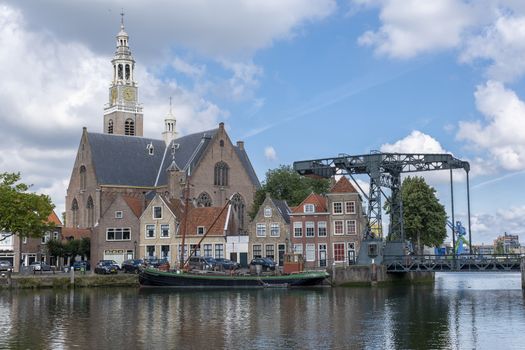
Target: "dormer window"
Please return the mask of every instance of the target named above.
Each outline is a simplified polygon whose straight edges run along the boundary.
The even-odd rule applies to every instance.
[[[158,206],[154,206],[156,207],[153,207],[153,218],[156,219],[161,219],[162,217],[162,207]]]
[[[272,211],[271,207],[265,207],[264,212],[264,217],[271,217],[272,215]]]
[[[304,207],[304,213],[314,213],[315,211],[315,206],[312,204],[305,204]]]
[[[205,231],[205,227],[203,226],[198,226],[197,229],[197,235],[204,235]]]
[[[154,147],[152,143],[148,143],[150,144],[147,144],[146,149],[148,150],[148,154],[150,155],[154,155]]]

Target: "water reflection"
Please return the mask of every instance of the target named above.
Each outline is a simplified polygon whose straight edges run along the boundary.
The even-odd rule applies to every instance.
[[[0,345],[1,349],[22,348],[116,348],[139,349],[162,348],[228,348],[278,349],[283,348],[312,349],[316,348],[347,349],[490,348],[494,347],[517,348],[521,346],[518,335],[525,327],[525,316],[522,292],[519,287],[519,276],[500,275],[496,278],[482,278],[481,273],[463,278],[455,275],[446,275],[437,278],[435,286],[420,286],[389,288],[347,288],[294,290],[278,289],[227,291],[223,290],[117,289],[100,289],[61,291],[52,290],[0,292]]]

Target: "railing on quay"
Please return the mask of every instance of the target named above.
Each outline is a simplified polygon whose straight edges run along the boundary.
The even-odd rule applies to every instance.
[[[404,256],[394,255],[385,255],[382,263],[386,266],[387,272],[394,273],[398,272],[401,273],[412,271],[431,271],[438,272],[442,271],[467,272],[511,272],[520,271],[521,254],[500,254],[488,255],[462,254],[460,255],[408,255]]]

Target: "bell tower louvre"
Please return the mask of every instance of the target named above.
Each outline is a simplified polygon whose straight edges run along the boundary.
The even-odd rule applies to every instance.
[[[133,136],[143,136],[143,114],[142,107],[138,100],[138,87],[134,77],[135,61],[132,56],[129,46],[129,38],[124,26],[124,13],[121,13],[121,23],[120,30],[116,37],[116,51],[114,57],[111,62],[113,66],[113,77],[109,89],[109,100],[104,109],[104,127],[103,132],[106,134],[113,134]]]

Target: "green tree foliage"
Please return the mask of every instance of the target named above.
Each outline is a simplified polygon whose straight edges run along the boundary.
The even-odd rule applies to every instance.
[[[61,240],[56,239],[52,239],[48,241],[46,245],[47,251],[50,256],[60,257],[64,257],[65,255],[65,249],[64,245]]]
[[[29,192],[30,185],[19,182],[21,178],[19,173],[0,173],[0,230],[17,235],[21,237],[42,237],[45,233],[53,228],[53,224],[47,222],[48,217],[51,213],[54,207],[50,198],[46,195],[33,193]]]
[[[438,246],[442,244],[447,236],[446,229],[446,212],[444,206],[440,204],[435,194],[435,189],[429,186],[422,177],[407,177],[403,182],[401,190],[403,205],[403,210],[404,226],[406,237],[417,245],[418,249],[418,253],[422,253],[423,246]]]
[[[249,213],[250,217],[253,219],[257,213],[261,204],[263,203],[267,192],[275,199],[286,200],[290,206],[295,206],[299,204],[312,192],[321,194],[329,191],[330,183],[328,179],[311,178],[299,175],[290,165],[282,165],[277,168],[268,170],[266,174],[266,178],[261,188],[255,194],[254,204]]]

